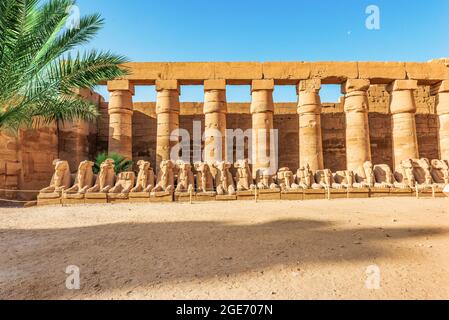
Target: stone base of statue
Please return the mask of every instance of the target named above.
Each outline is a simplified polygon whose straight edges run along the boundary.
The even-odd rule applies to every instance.
[[[191,195],[189,192],[175,192],[174,195],[174,200],[178,202],[187,202],[194,201],[195,199],[195,194],[193,191]]]
[[[327,199],[327,190],[323,189],[305,189],[304,192],[304,200],[320,200]]]
[[[39,194],[37,198],[37,204],[38,206],[51,205],[56,205],[61,204],[61,194],[58,192],[53,192],[51,193],[39,193]]]
[[[62,197],[61,201],[63,205],[71,205],[84,204],[85,202],[85,194],[81,193],[64,193]]]
[[[390,188],[372,187],[374,188],[370,188],[370,196],[371,198],[388,197],[391,195]]]
[[[447,197],[449,197],[449,185],[446,185],[442,191],[443,194]]]
[[[410,197],[414,195],[415,194],[413,190],[410,188],[404,188],[406,189],[398,188],[392,188],[390,191],[390,196],[395,197]]]
[[[109,204],[110,203],[125,203],[129,202],[129,198],[128,194],[122,193],[109,193],[107,196]]]
[[[150,192],[131,192],[133,193],[129,193],[129,202],[149,202],[150,200]]]
[[[195,200],[198,201],[215,201],[216,199],[216,192],[212,191],[208,192],[197,192],[195,196]]]
[[[280,200],[281,198],[281,190],[278,188],[274,188],[276,189],[258,189],[257,192],[257,199],[260,200]],[[254,196],[254,192],[253,190],[253,194]]]
[[[333,188],[335,189],[330,189],[330,199],[344,199],[348,198],[348,194],[347,189],[343,188],[341,189],[337,189]],[[326,193],[328,192],[326,189]],[[327,197],[327,194],[326,195]]]
[[[235,195],[216,195],[216,198],[214,198],[218,201],[232,201],[237,200],[237,196]]]
[[[107,193],[103,193],[97,192],[95,193],[86,193],[85,198],[85,203],[88,204],[103,203],[107,203]]]
[[[370,195],[370,189],[368,188],[347,188],[348,198],[368,198]]]
[[[302,189],[287,189],[289,190],[285,190],[281,191],[280,196],[281,196],[281,200],[304,200],[304,190]]]
[[[173,192],[159,191],[161,192],[151,192],[150,195],[150,202],[173,202],[174,199]]]
[[[243,191],[238,191],[236,192],[237,198],[237,200],[254,200],[255,198],[253,191],[254,190],[245,190]]]

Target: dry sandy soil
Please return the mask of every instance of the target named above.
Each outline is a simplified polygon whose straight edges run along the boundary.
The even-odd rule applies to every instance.
[[[220,299],[428,299],[449,299],[449,199],[373,199],[294,202],[243,202],[180,204],[139,204],[93,205],[76,207],[0,208],[0,298],[5,299]],[[81,290],[68,290],[65,285],[67,265],[77,265],[80,269]],[[367,268],[374,265],[380,269],[380,289],[367,289]]]

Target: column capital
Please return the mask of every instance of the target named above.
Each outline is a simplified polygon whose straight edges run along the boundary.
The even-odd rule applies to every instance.
[[[156,80],[156,91],[171,90],[176,90],[178,93],[179,94],[181,93],[180,86],[178,80]]]
[[[265,90],[269,90],[273,91],[274,89],[274,80],[272,79],[266,79],[262,80],[253,80],[252,83],[251,90],[252,92],[257,91]]]
[[[349,94],[356,91],[365,91],[365,92],[369,89],[370,85],[370,80],[366,79],[349,79],[341,85],[341,93],[344,94]]]
[[[431,95],[434,95],[445,92],[449,92],[449,80],[444,80],[430,87],[430,91]]]
[[[416,80],[395,80],[395,81],[388,85],[386,90],[390,92],[395,91],[413,90],[417,90],[418,88],[418,81]]]
[[[107,82],[107,87],[109,92],[118,91],[130,91],[134,96],[135,91],[135,87],[133,83],[128,80],[112,80]]]
[[[297,92],[299,95],[299,92],[312,93],[318,93],[321,88],[321,79],[309,79],[307,80],[303,80],[298,83],[297,88]]]
[[[204,91],[219,90],[226,90],[226,80],[222,79],[209,79],[204,81]]]

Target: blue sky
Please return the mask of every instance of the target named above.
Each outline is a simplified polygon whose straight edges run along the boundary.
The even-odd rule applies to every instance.
[[[228,1],[193,0],[157,1],[151,0],[77,0],[81,15],[99,11],[106,21],[106,25],[88,47],[109,50],[125,55],[133,61],[372,61],[424,61],[449,55],[449,0],[443,0],[358,0],[320,1],[280,0],[276,1],[252,0]],[[368,16],[365,12],[368,5],[377,5],[380,10],[380,30],[368,30],[364,24]],[[249,87],[233,87],[228,89],[228,101],[250,101]],[[274,96],[276,101],[296,101],[294,86],[276,87]],[[202,87],[183,87],[181,101],[202,101]],[[139,87],[136,91],[135,101],[154,101],[155,93],[152,87]],[[339,87],[326,85],[321,92],[323,101],[335,101],[339,94]]]

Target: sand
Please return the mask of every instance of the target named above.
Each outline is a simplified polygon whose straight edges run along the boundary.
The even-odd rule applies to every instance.
[[[0,208],[0,299],[314,299],[449,299],[449,199],[389,198],[385,199],[294,201],[203,203],[86,205],[71,207]],[[80,271],[80,290],[66,289],[66,267],[76,265]],[[381,274],[373,274],[377,269]]]

